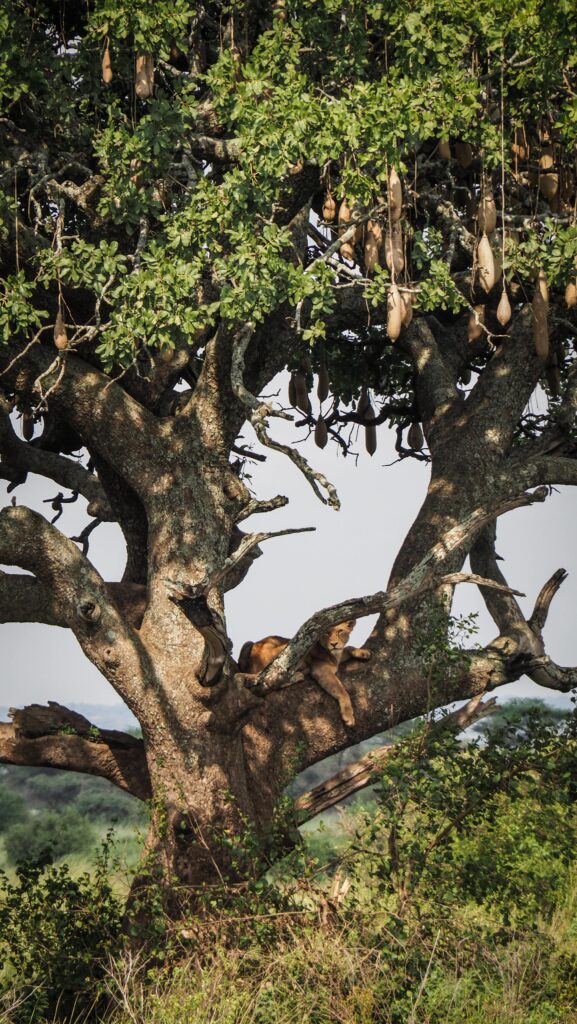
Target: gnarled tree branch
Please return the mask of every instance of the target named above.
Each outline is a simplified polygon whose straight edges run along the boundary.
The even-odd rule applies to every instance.
[[[145,667],[146,655],[137,635],[129,626],[111,600],[104,581],[74,543],[37,513],[25,507],[6,507],[0,513],[0,563],[17,565],[35,574],[44,588],[53,596],[53,610],[58,620],[72,629],[86,654],[118,691],[129,706],[134,707],[140,691],[139,682]]]
[[[29,766],[50,767],[87,773],[103,777],[143,801],[151,798],[151,785],[142,741],[128,734],[98,729],[77,714],[54,704],[48,708],[34,706],[13,712],[13,723],[0,723],[0,763]],[[83,720],[86,726],[74,733],[58,731],[66,725],[70,729],[69,716]],[[45,715],[34,714],[34,708]],[[86,735],[90,729],[90,738]]]
[[[20,440],[16,435],[8,415],[0,413],[0,452],[2,468],[14,469],[18,476],[29,472],[49,478],[61,486],[81,494],[85,497],[88,503],[88,513],[104,521],[110,521],[114,519],[107,497],[97,477],[89,472],[78,462],[50,451],[46,451]]]
[[[501,584],[469,574],[455,573],[443,576],[442,567],[452,553],[461,547],[473,535],[496,517],[514,509],[545,500],[548,491],[544,488],[531,494],[526,493],[514,499],[507,499],[491,509],[480,507],[447,532],[443,537],[400,583],[387,592],[378,592],[370,596],[344,601],[316,613],[301,626],[287,647],[258,678],[256,685],[259,692],[265,692],[283,685],[296,669],[297,664],[321,633],[337,622],[397,607],[420,596],[435,587],[463,582],[474,582],[485,586],[501,588]]]
[[[146,491],[149,484],[151,460],[162,461],[164,449],[159,421],[111,379],[82,360],[77,354],[66,353],[63,360],[54,360],[54,350],[37,343],[7,372],[4,380],[20,391],[35,395],[38,381],[42,375],[44,392],[51,390],[49,403],[93,450],[99,453],[126,481],[137,492]],[[4,367],[19,350],[13,345],[7,345]]]
[[[507,582],[500,570],[497,563],[498,556],[495,551],[496,535],[496,524],[492,523],[485,527],[476,538],[470,552],[470,563],[473,571],[483,577],[491,579],[506,586]],[[521,609],[512,592],[508,593],[492,588],[486,588],[481,585],[480,590],[488,610],[500,631],[504,632],[513,625],[525,621]]]

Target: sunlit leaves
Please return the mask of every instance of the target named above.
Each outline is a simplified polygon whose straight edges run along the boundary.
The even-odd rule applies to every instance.
[[[27,280],[22,271],[15,275],[11,275],[4,281],[0,281],[0,337],[3,342],[9,342],[14,340],[15,336],[22,336],[26,341],[31,340],[29,336],[41,326],[42,320],[47,318],[46,313],[35,308],[32,300],[35,287],[34,283]]]

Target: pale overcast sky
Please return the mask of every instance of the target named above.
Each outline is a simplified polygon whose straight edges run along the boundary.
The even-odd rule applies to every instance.
[[[384,588],[395,555],[423,499],[428,479],[428,467],[409,459],[385,469],[396,457],[393,431],[379,427],[377,453],[371,458],[365,452],[362,431],[354,447],[359,459],[344,457],[333,443],[322,452],[310,441],[298,445],[302,453],[336,485],[343,505],[339,514],[321,504],[293,464],[281,455],[267,452],[267,464],[250,463],[251,484],[260,499],[282,493],[291,499],[289,507],[248,520],[242,529],[273,530],[291,526],[317,526],[317,532],[269,540],[244,583],[227,596],[227,617],[236,653],[245,639],[255,640],[270,633],[291,635],[305,618],[318,608],[347,597],[364,595]],[[552,605],[546,632],[548,652],[562,664],[576,663],[577,550],[573,539],[577,494],[566,488],[540,504],[508,514],[498,522],[498,551],[505,559],[503,569],[510,585],[528,595],[520,603],[528,613],[541,586],[556,568],[563,567],[571,574]],[[120,700],[110,686],[86,660],[70,632],[42,625],[0,624],[1,665],[0,706],[55,700],[63,703],[112,704]],[[106,523],[91,536],[90,556],[106,580],[119,579],[123,564],[123,546],[118,529]],[[479,611],[480,643],[489,640],[497,633],[474,586],[458,587],[455,612]],[[16,490],[17,500],[49,516],[51,509],[41,499],[55,495],[59,487],[37,477],[29,477],[29,484]],[[58,525],[73,535],[88,522],[82,501],[68,506]],[[509,695],[550,694],[531,683],[523,682],[502,689]],[[282,441],[295,438],[291,427],[277,420],[272,422],[274,435]],[[354,638],[360,644],[375,618],[359,621]],[[2,482],[0,505],[10,501]]]

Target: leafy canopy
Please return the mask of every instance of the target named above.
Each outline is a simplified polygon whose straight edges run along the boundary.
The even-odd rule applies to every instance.
[[[46,294],[66,288],[90,290],[100,303],[96,353],[106,369],[131,363],[142,344],[152,351],[184,344],[202,352],[203,331],[216,323],[260,322],[283,303],[312,302],[303,338],[311,343],[323,336],[338,280],[322,259],[307,268],[292,253],[289,228],[274,212],[285,200],[292,173],[318,167],[321,188],[369,210],[384,191],[392,163],[404,174],[408,191],[418,155],[430,143],[451,138],[470,143],[482,155],[484,174],[510,161],[515,127],[521,124],[533,135],[547,126],[565,149],[576,144],[576,97],[568,86],[577,62],[577,12],[570,0],[496,0],[401,0],[397,3],[314,0],[270,4],[98,0],[87,10],[49,0],[7,0],[0,18],[5,40],[0,66],[0,92],[6,116],[27,128],[38,149],[21,160],[37,183],[45,166],[76,183],[89,172],[98,195],[89,212],[67,205],[63,223],[57,200],[27,197],[36,230],[45,242],[20,270],[1,281],[0,338],[27,340],[35,330],[49,331]],[[577,252],[575,228],[551,225],[548,230],[529,231],[511,256],[509,273],[525,275],[543,262],[554,284],[567,281]],[[463,306],[435,236],[419,223],[413,225],[414,270],[422,309]],[[202,105],[209,95],[213,128],[235,141],[239,159],[225,166],[190,157],[189,136],[208,131]],[[155,92],[143,102],[134,96],[134,60],[140,53],[154,56]],[[16,170],[2,200],[4,238],[17,200],[21,175]],[[382,268],[366,286],[369,301],[383,302],[390,273]],[[186,73],[174,74],[173,47],[200,55]],[[107,47],[113,79],[105,85],[100,66]],[[146,239],[135,257],[135,238],[146,222]]]

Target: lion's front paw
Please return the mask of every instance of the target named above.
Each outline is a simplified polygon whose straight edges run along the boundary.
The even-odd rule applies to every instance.
[[[250,690],[255,687],[258,678],[258,674],[251,674],[240,672],[234,674],[234,681],[235,685],[243,687]]]
[[[370,660],[372,656],[372,652],[366,649],[355,649],[353,655],[356,659],[361,660],[366,660],[364,661]]]

